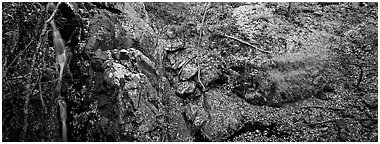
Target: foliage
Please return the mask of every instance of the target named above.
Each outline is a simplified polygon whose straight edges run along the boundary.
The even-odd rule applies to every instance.
[[[3,140],[10,141],[20,141],[20,139],[28,141],[36,141],[37,138],[31,135],[27,135],[27,137],[21,137],[21,133],[13,133],[15,132],[20,132],[24,125],[25,118],[23,114],[26,108],[24,104],[27,98],[28,93],[31,92],[30,102],[37,103],[39,107],[30,107],[30,111],[31,117],[35,117],[35,119],[27,119],[27,123],[35,123],[31,125],[29,130],[34,132],[37,135],[41,135],[46,136],[37,139],[44,140],[48,140],[49,135],[45,135],[46,127],[38,126],[44,123],[48,123],[45,115],[40,111],[42,106],[40,98],[44,97],[45,103],[50,104],[52,100],[48,98],[49,87],[45,87],[46,83],[39,83],[42,78],[40,74],[48,65],[45,58],[41,56],[48,54],[47,47],[43,49],[36,49],[40,34],[44,24],[44,20],[48,16],[45,12],[44,3],[3,3],[3,24],[2,39],[3,43],[2,47],[3,53],[2,57],[3,83],[3,124],[10,124],[2,131],[11,131],[12,133],[3,133]],[[34,62],[39,64],[35,67],[31,67]],[[41,84],[44,89],[41,89]],[[35,56],[37,59],[33,59]],[[35,121],[41,121],[38,123]]]

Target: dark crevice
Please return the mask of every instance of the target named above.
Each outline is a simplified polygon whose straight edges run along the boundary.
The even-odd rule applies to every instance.
[[[194,139],[193,141],[196,142],[210,142],[210,140],[205,137],[202,133],[201,128],[201,126],[197,127],[196,128],[193,124],[193,121],[188,119],[186,116],[185,112],[182,112],[181,114],[185,122],[187,127],[191,132],[192,135]]]
[[[220,87],[223,86],[223,85],[228,83],[228,77],[224,74],[223,74],[219,76],[219,78],[213,81],[209,84],[209,87],[214,88]]]
[[[243,73],[245,71],[245,67],[243,66],[232,66],[231,69],[239,73]]]
[[[254,122],[252,123],[245,123],[243,127],[239,130],[237,131],[232,135],[228,137],[225,141],[232,141],[234,138],[239,136],[245,133],[250,132],[254,132],[258,130],[259,131],[262,133],[265,131],[269,132],[268,133],[268,134],[264,136],[269,137],[270,137],[274,136],[278,138],[283,138],[288,137],[291,135],[285,132],[280,131],[277,129],[277,125],[274,123],[273,123],[269,125],[265,125],[259,122]]]
[[[121,14],[123,12],[121,11],[120,10],[113,7],[114,6],[107,5],[103,2],[93,2],[91,3],[97,7],[97,8],[101,9],[105,9],[113,13],[117,14]]]
[[[194,140],[194,142],[212,142],[210,140],[205,137],[202,133],[201,129],[196,129],[198,130],[195,130],[193,134]]]

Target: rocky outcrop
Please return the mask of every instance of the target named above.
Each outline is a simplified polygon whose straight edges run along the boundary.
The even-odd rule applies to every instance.
[[[278,62],[269,61],[263,62],[263,56],[257,54],[254,58],[244,57],[244,51],[226,58],[220,56],[223,48],[211,50],[204,47],[198,38],[198,26],[191,22],[184,22],[164,26],[158,31],[150,23],[161,18],[153,17],[147,13],[146,8],[151,8],[151,11],[159,11],[166,14],[163,19],[167,17],[182,19],[181,15],[176,15],[167,10],[159,8],[166,6],[158,4],[153,7],[151,3],[147,4],[139,3],[107,3],[104,7],[111,7],[121,11],[116,13],[106,9],[98,9],[101,4],[97,4],[97,8],[89,7],[97,12],[92,16],[88,15],[89,23],[84,29],[88,31],[86,45],[74,51],[74,59],[70,62],[71,70],[74,74],[73,79],[74,91],[68,102],[75,107],[70,109],[72,116],[70,123],[73,139],[81,141],[198,141],[229,141],[240,138],[241,134],[254,139],[277,141],[283,140],[290,135],[285,131],[301,125],[292,125],[290,121],[299,122],[301,118],[290,116],[283,120],[280,116],[294,112],[283,113],[280,108],[300,99],[306,99],[311,96],[291,92],[310,90],[308,94],[312,95],[323,89],[318,82],[310,81],[296,85],[289,85],[293,80],[297,81],[292,72],[287,73],[277,70],[282,65]],[[375,99],[372,95],[367,95],[362,99],[367,105],[376,106]],[[304,77],[309,76],[305,73],[296,73]],[[264,64],[269,65],[267,69],[262,68]]]
[[[185,38],[183,33],[192,33],[191,29],[183,29],[187,24],[181,26],[167,27],[168,31],[158,36],[147,23],[144,9],[142,3],[115,3],[114,7],[120,9],[125,16],[121,17],[114,13],[101,9],[92,17],[89,26],[89,38],[84,50],[85,54],[89,57],[87,61],[78,61],[84,63],[88,63],[92,65],[81,65],[79,69],[72,70],[90,69],[87,83],[79,91],[89,91],[84,95],[92,100],[87,104],[93,112],[72,110],[74,114],[86,120],[73,119],[79,129],[90,126],[92,127],[84,134],[94,136],[99,135],[105,138],[99,137],[99,141],[223,141],[245,127],[246,116],[243,115],[250,110],[247,104],[247,100],[238,97],[232,93],[212,87],[217,87],[232,80],[233,75],[222,72],[218,63],[211,63],[199,71],[202,78],[198,78],[198,66],[194,60],[196,54],[193,50],[195,45],[191,42],[194,38]],[[202,89],[199,81],[203,82],[207,89]],[[92,141],[96,139],[88,139],[85,141]],[[238,82],[243,82],[241,77]],[[82,137],[78,134],[77,138]]]

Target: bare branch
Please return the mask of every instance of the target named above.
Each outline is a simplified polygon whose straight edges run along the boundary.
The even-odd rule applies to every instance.
[[[198,72],[196,73],[198,73],[197,77],[198,75],[198,80],[202,87],[202,90],[205,90],[205,86],[203,84],[200,79],[200,72],[199,59],[198,61],[199,55],[199,48],[201,43],[202,37],[202,32],[203,26],[205,19],[206,14],[207,12],[208,6],[210,2],[209,2],[205,4],[204,12],[201,24],[201,27],[199,33],[200,34],[199,37],[198,45],[197,56],[197,66]]]
[[[28,90],[27,94],[25,98],[24,109],[24,122],[22,134],[22,141],[25,141],[25,137],[27,132],[28,126],[29,109],[28,109],[30,97],[33,91],[33,88],[30,87],[32,83],[32,81],[34,69],[36,62],[36,58],[38,49],[40,49],[42,43],[44,42],[46,34],[47,28],[47,26],[52,19],[53,19],[55,14],[57,13],[59,5],[62,3],[60,2],[56,7],[56,8],[50,18],[46,21],[45,22],[44,27],[41,34],[39,38],[39,42],[37,45],[36,49],[36,53],[33,54],[32,65],[31,64],[29,75],[27,81],[27,90]],[[37,84],[36,82],[35,85]]]
[[[269,53],[271,52],[267,51],[266,51],[262,49],[258,48],[255,46],[245,41],[235,37],[227,35],[221,35],[228,38],[230,38],[239,42],[247,45],[264,53],[270,54]]]
[[[41,80],[42,76],[40,74],[39,79],[39,94],[40,100],[42,104],[43,110],[44,108],[44,113],[47,114],[47,110],[46,105],[43,99],[42,95],[42,91]]]
[[[339,121],[344,120],[351,120],[360,121],[364,121],[369,120],[376,121],[379,119],[375,118],[340,118],[336,119],[333,119],[319,122],[307,124],[307,125],[312,126],[314,126],[319,124],[330,123]]]
[[[20,55],[24,53],[26,49],[28,49],[30,45],[31,45],[34,40],[31,40],[25,48],[25,49],[22,50],[12,61],[5,70],[6,73],[11,66],[16,60],[16,58],[17,60],[19,56],[22,56]]]
[[[334,108],[330,107],[316,106],[303,106],[305,107],[300,107],[301,109],[304,108],[302,109],[311,108],[317,108],[324,109],[337,110],[346,110],[343,108]]]

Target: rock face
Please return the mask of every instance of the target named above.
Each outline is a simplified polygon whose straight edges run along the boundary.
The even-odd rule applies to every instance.
[[[157,44],[152,40],[156,35],[146,22],[141,18],[142,11],[142,3],[115,3],[114,6],[120,8],[127,15],[122,18],[117,18],[115,14],[100,8],[100,13],[93,16],[89,26],[89,38],[84,51],[90,60],[86,61],[92,65],[81,65],[79,69],[73,70],[77,73],[83,69],[91,69],[89,74],[90,78],[80,91],[88,90],[87,97],[93,101],[88,101],[87,107],[95,111],[93,114],[73,110],[73,113],[81,117],[81,119],[74,119],[78,128],[73,131],[79,135],[72,136],[76,139],[81,139],[85,141],[192,141],[193,138],[186,126],[181,109],[181,99],[175,95],[175,90],[169,85],[169,81],[163,76],[164,72],[161,68],[163,65],[162,60],[164,49],[163,45],[160,47],[153,47]],[[194,92],[195,86],[194,82],[185,82],[180,86],[179,92],[188,93]],[[86,132],[81,135],[79,130],[90,125],[92,127]],[[97,135],[102,137],[96,138]]]
[[[101,9],[99,13],[93,16],[89,26],[89,39],[84,50],[89,60],[78,62],[87,63],[91,65],[81,65],[74,71],[79,74],[81,70],[89,69],[87,82],[78,91],[87,91],[86,96],[90,101],[79,103],[87,106],[87,111],[72,111],[78,117],[73,119],[77,128],[73,130],[76,135],[72,137],[86,141],[221,141],[232,135],[243,127],[245,119],[241,113],[248,113],[246,101],[226,91],[215,89],[201,89],[199,80],[207,87],[217,86],[212,83],[226,83],[227,78],[217,66],[207,66],[200,71],[201,78],[197,77],[198,67],[194,60],[195,56],[195,45],[189,40],[184,40],[184,33],[195,32],[191,29],[183,29],[184,26],[175,26],[161,35],[154,33],[145,20],[144,16],[143,3],[127,3],[121,4],[115,3],[114,7],[119,9],[127,15],[118,18],[114,13]],[[79,130],[87,127],[91,127],[84,133]],[[171,73],[165,70],[170,69]]]
[[[78,141],[147,141],[151,142],[204,141],[228,141],[241,138],[240,133],[256,140],[279,141],[284,140],[288,133],[277,131],[281,129],[299,134],[301,131],[290,131],[303,125],[303,132],[310,131],[304,122],[309,122],[311,118],[305,120],[302,116],[307,115],[293,108],[286,112],[279,107],[285,107],[287,102],[310,98],[302,93],[289,93],[306,90],[310,90],[310,95],[323,88],[313,88],[320,84],[313,81],[296,85],[286,85],[298,78],[292,73],[285,73],[274,68],[271,74],[265,73],[258,65],[265,65],[259,54],[245,51],[240,51],[235,55],[229,54],[234,52],[225,52],[223,48],[212,50],[198,39],[200,27],[192,22],[178,22],[167,27],[164,22],[158,22],[159,26],[153,27],[153,22],[169,17],[170,21],[178,20],[187,21],[182,17],[190,13],[174,13],[169,9],[165,9],[166,5],[149,3],[106,3],[103,7],[119,9],[122,13],[99,8],[104,3],[97,3],[97,8],[87,3],[87,8],[97,12],[92,15],[86,15],[86,19],[91,19],[86,27],[86,44],[74,50],[74,57],[70,64],[73,74],[73,88],[68,87],[71,95],[67,96],[69,105],[73,105],[70,111],[71,116],[69,126],[71,130],[71,139]],[[364,103],[373,107],[377,106],[377,94],[365,95],[362,99]],[[233,49],[228,51],[239,51],[240,47],[235,41],[221,40],[227,44],[234,43]],[[159,12],[165,14],[159,18],[147,14],[147,8],[152,13]],[[167,3],[175,9],[184,6],[180,3]],[[207,38],[214,39],[209,32],[203,31]],[[271,19],[272,17],[255,18],[255,20]],[[269,11],[261,6],[253,9]],[[253,57],[260,59],[254,61],[246,60]],[[279,67],[286,64],[273,64],[273,67]],[[301,113],[300,116],[293,116],[294,113]],[[310,75],[295,73],[305,77]],[[160,26],[164,29],[157,30]]]
[[[235,132],[241,128],[243,124],[243,117],[241,113],[244,111],[242,103],[243,103],[243,100],[237,97],[229,96],[227,94],[217,91],[210,90],[210,91],[205,93],[205,97],[207,97],[206,103],[210,105],[210,109],[208,111],[210,116],[208,121],[202,128],[203,132],[207,137],[213,141],[219,141],[224,139],[230,136]]]

